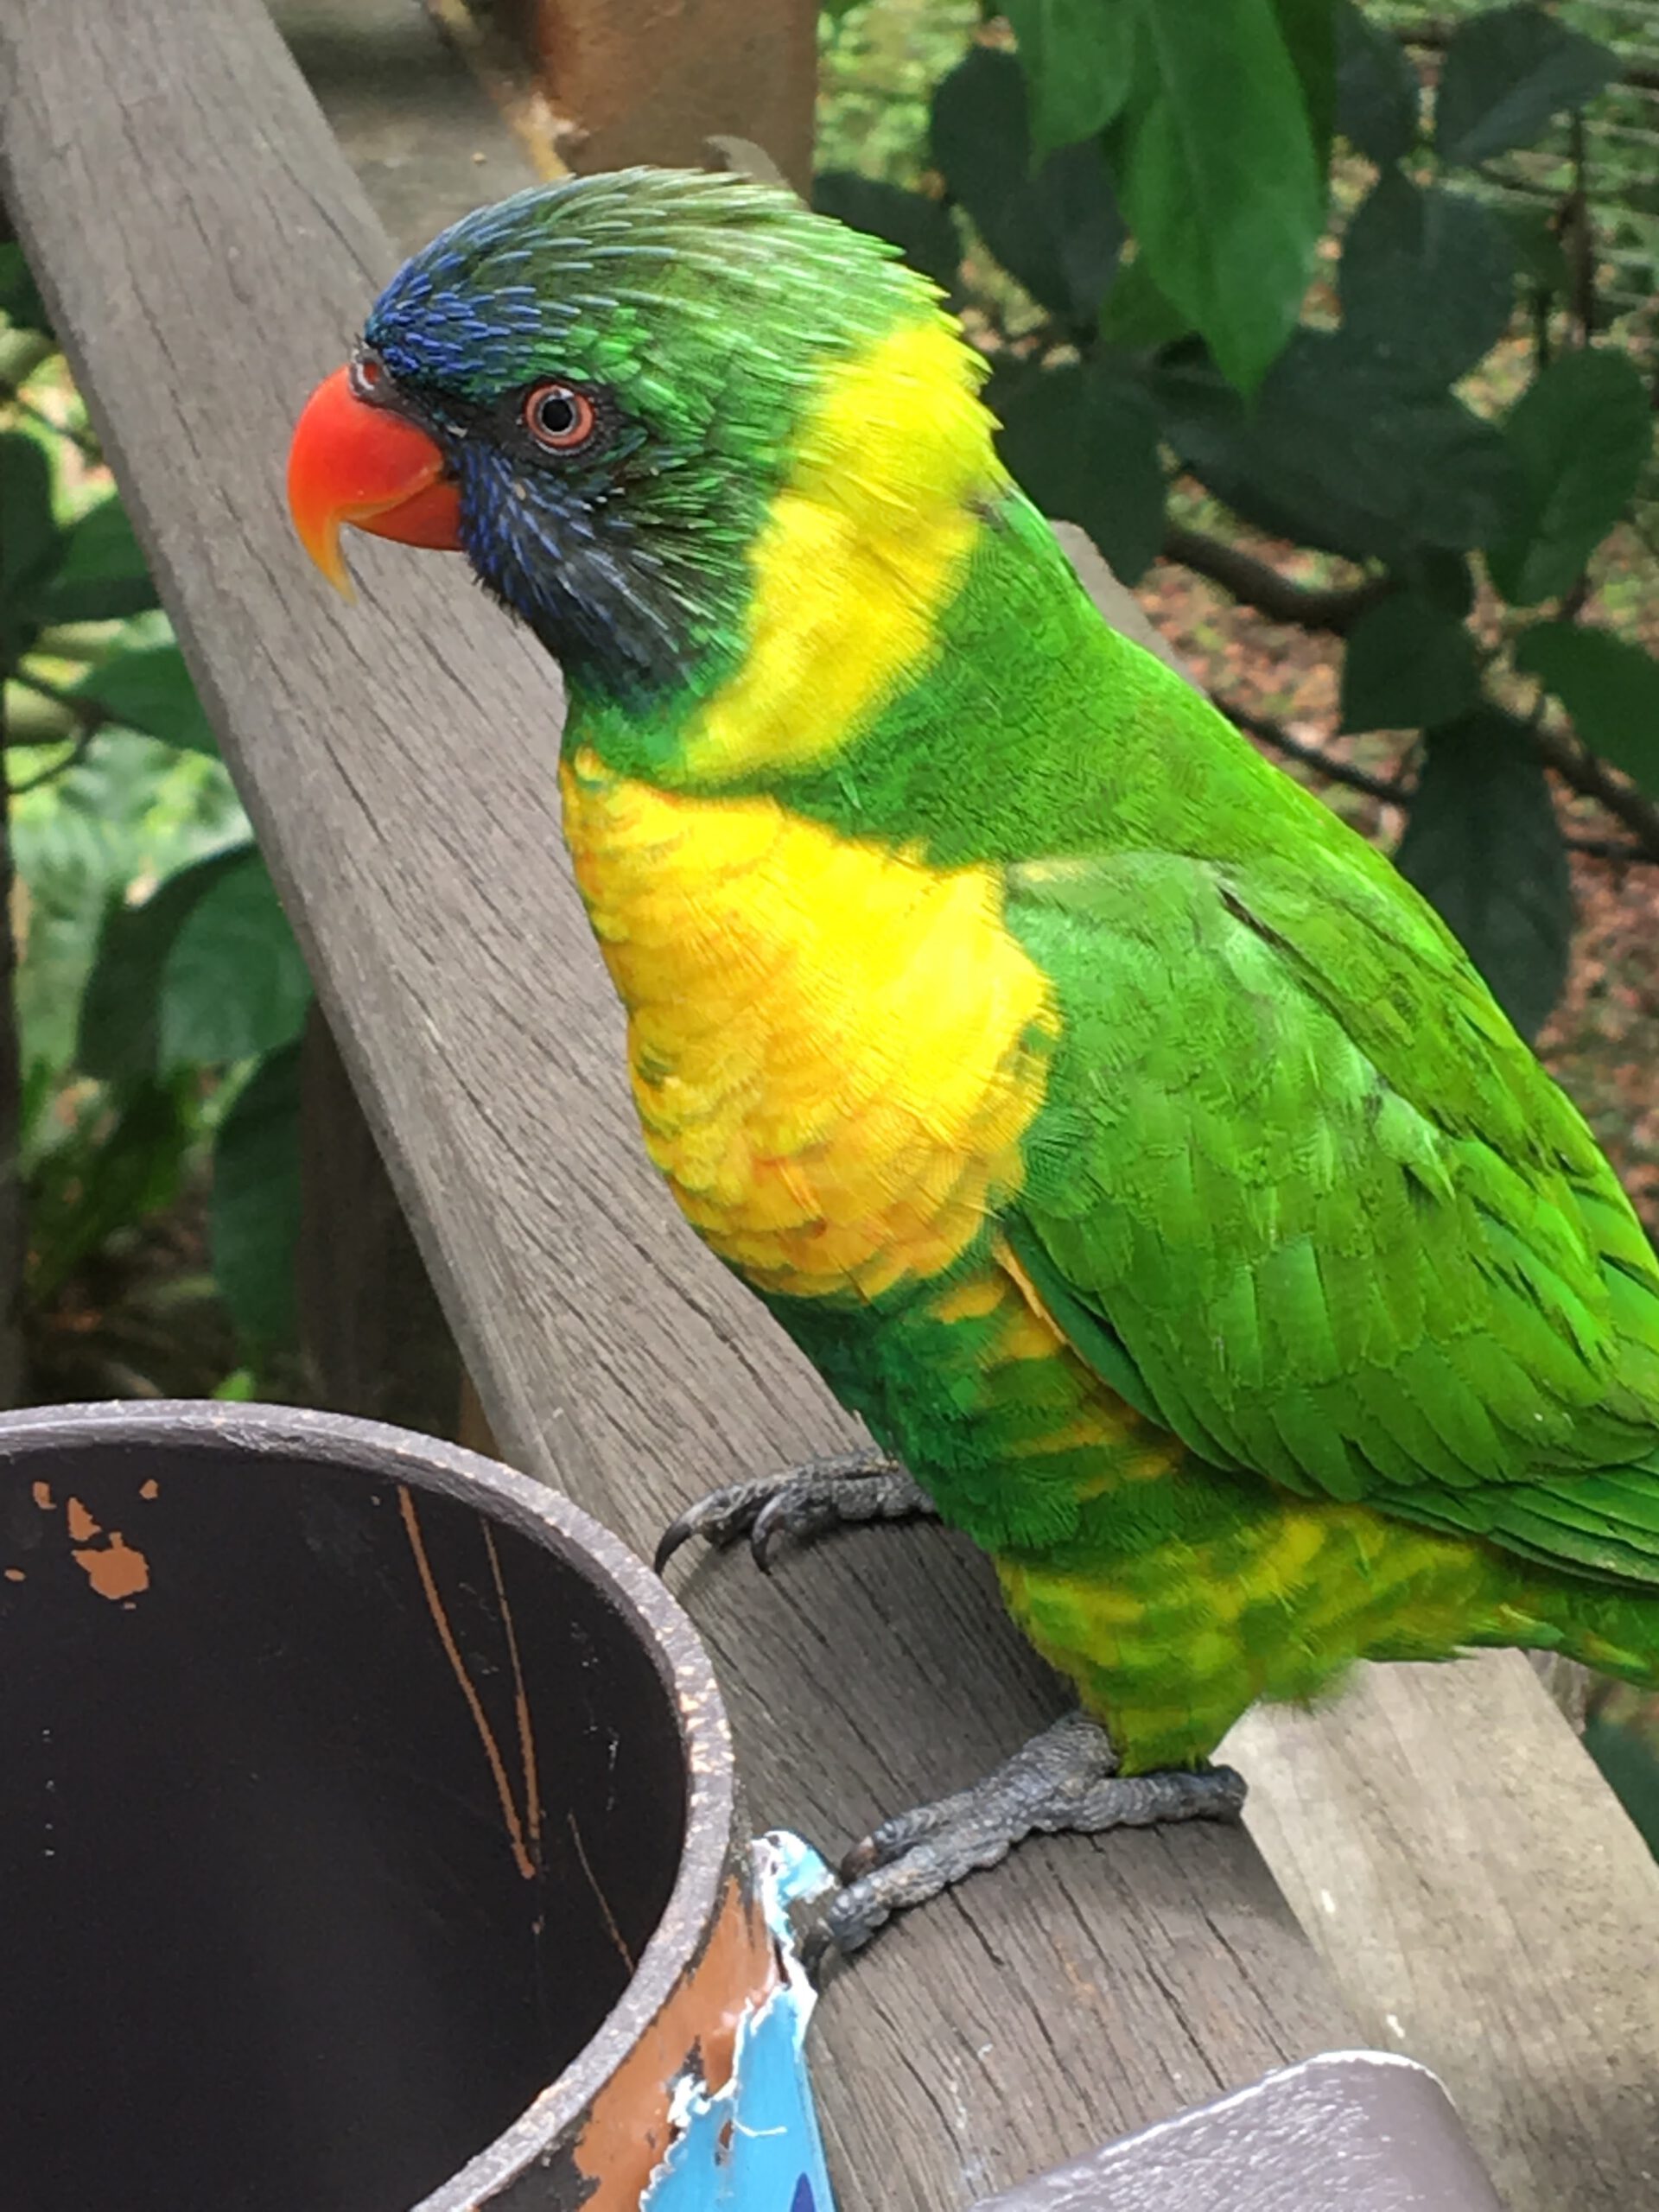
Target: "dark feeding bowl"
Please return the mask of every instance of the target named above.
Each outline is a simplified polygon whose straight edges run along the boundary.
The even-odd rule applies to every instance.
[[[690,2057],[715,2080],[739,2011],[772,1972],[772,1950],[736,1846],[728,1730],[704,1655],[679,1610],[625,1548],[558,1496],[496,1464],[400,1430],[289,1410],[168,1403],[51,1409],[0,1417],[0,2202],[6,2212],[548,2212],[632,2209],[664,2144],[670,2082]]]

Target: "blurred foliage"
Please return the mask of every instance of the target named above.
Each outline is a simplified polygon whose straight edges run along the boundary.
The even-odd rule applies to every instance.
[[[1460,932],[1511,1016],[1535,1035],[1566,979],[1573,918],[1565,844],[1545,763],[1612,806],[1635,850],[1659,859],[1659,665],[1640,645],[1583,621],[1599,561],[1622,525],[1641,524],[1653,458],[1651,327],[1614,324],[1600,308],[1583,120],[1618,84],[1621,54],[1541,5],[1465,6],[1433,27],[1433,71],[1400,38],[1401,10],[1350,0],[1004,1],[1000,14],[874,0],[836,10],[823,30],[830,117],[816,203],[891,241],[948,290],[987,354],[1004,460],[1039,505],[1086,528],[1126,582],[1142,577],[1195,494],[1231,522],[1326,557],[1351,583],[1306,619],[1344,636],[1341,729],[1403,733],[1400,864]],[[1558,201],[1509,205],[1494,186],[1495,164],[1565,130],[1573,149]],[[834,88],[874,61],[860,107]],[[1191,535],[1177,556],[1203,564],[1207,549]],[[1271,594],[1294,621],[1301,594]]]
[[[298,1149],[295,1047],[310,998],[309,982],[121,503],[114,493],[18,247],[0,244],[0,654],[15,874],[16,1001],[22,1068],[21,1149],[29,1239],[25,1289],[36,1393],[211,1389],[229,1375],[238,1389],[291,1344]]]

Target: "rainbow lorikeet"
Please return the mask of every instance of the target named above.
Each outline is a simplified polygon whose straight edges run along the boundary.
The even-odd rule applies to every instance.
[[[810,1526],[931,1506],[989,1552],[1013,1614],[1084,1705],[980,1789],[878,1830],[830,1918],[842,1943],[1033,1828],[1229,1813],[1243,1785],[1206,1758],[1254,1700],[1311,1698],[1359,1657],[1437,1659],[1481,1644],[1552,1648],[1639,1681],[1659,1681],[1659,1265],[1605,1160],[1439,918],[1383,858],[1255,752],[1160,662],[1107,626],[995,454],[977,357],[925,283],[878,244],[748,181],[643,169],[536,189],[467,217],[408,263],[375,303],[353,361],[318,391],[295,435],[289,492],[301,537],[337,578],[340,522],[453,548],[561,662],[569,693],[561,769],[566,833],[594,931],[628,1014],[632,1083],[648,1149],[690,1220],[791,1335],[886,1452],[717,1494],[670,1534]]]

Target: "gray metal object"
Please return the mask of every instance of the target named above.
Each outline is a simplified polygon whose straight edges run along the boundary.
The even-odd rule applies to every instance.
[[[1128,2137],[1088,2157],[983,2202],[974,2212],[1503,2212],[1503,2209],[1440,2083],[1426,2068],[1393,2054],[1357,2051],[1328,2053],[1268,2076],[1250,2088]]]

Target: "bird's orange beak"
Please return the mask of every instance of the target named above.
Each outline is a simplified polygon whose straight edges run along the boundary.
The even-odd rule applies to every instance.
[[[317,386],[298,418],[289,450],[287,485],[291,517],[301,542],[323,575],[349,600],[353,591],[340,543],[345,524],[407,543],[448,550],[461,550],[459,492],[436,442],[405,416],[365,401],[353,390],[349,368],[342,366]]]

